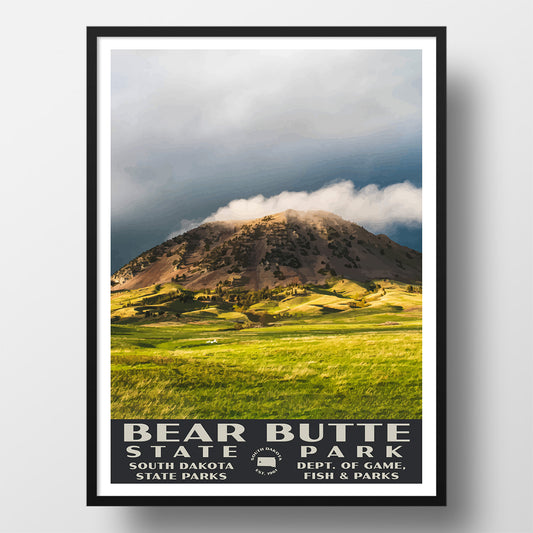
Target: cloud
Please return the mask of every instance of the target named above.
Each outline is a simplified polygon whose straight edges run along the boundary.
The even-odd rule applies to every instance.
[[[169,143],[173,146],[191,142],[216,142],[231,146],[234,140],[247,141],[253,134],[253,142],[264,141],[271,142],[282,134],[281,143],[294,136],[313,138],[350,138],[359,134],[386,129],[392,125],[419,121],[421,110],[421,51],[383,50],[321,50],[216,50],[160,51],[116,50],[112,57],[112,86],[113,130],[117,159],[126,151],[144,149],[145,142]]]
[[[380,188],[373,183],[357,190],[351,181],[341,181],[310,192],[284,191],[274,196],[268,197],[261,195],[233,200],[206,218],[200,223],[230,220],[246,220],[258,218],[290,209],[305,211],[314,210],[328,211],[363,226],[373,232],[383,231],[397,225],[416,226],[421,225],[422,215],[422,189],[406,181]],[[193,228],[195,221],[186,220],[181,222],[181,228],[173,236]]]
[[[179,221],[187,219],[199,223],[238,196],[249,201],[261,193],[266,203],[283,191],[310,191],[311,196],[335,180],[351,180],[354,184],[352,197],[361,199],[355,190],[372,183],[380,189],[408,178],[416,187],[421,185],[422,56],[420,50],[113,50],[111,62],[111,143],[113,268],[162,241],[170,229],[187,230],[191,222],[180,228]],[[355,206],[338,206],[333,200],[329,209],[349,218],[356,218]],[[387,226],[378,219],[385,211],[380,209],[361,218],[373,227]],[[365,189],[370,202],[381,194]],[[329,208],[319,200],[311,208]]]
[[[171,239],[192,229],[199,226],[204,222],[200,219],[182,219],[180,223],[180,228],[176,231],[174,231],[167,236],[166,239]]]
[[[384,145],[390,152],[406,140],[418,138],[421,125],[421,53],[414,50],[164,50],[115,50],[112,56],[112,134],[113,216],[134,217],[148,204],[156,204],[172,190],[180,188],[187,180],[217,180],[236,175],[244,165],[245,180],[253,179],[249,167],[267,172],[270,167],[286,166],[286,177],[307,161],[323,162],[339,157],[341,153],[354,154],[358,145],[364,152],[367,143]]]

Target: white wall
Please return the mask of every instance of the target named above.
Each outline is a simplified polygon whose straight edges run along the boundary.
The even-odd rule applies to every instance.
[[[2,258],[0,262],[2,330],[0,478],[0,530],[5,531],[103,532],[172,531],[384,531],[533,532],[532,507],[531,341],[532,177],[532,39],[529,34],[533,12],[531,0],[482,1],[468,0],[281,1],[255,2],[248,0],[197,2],[118,0],[79,2],[55,0],[2,3],[0,107]],[[85,25],[448,25],[449,103],[449,277],[449,504],[448,508],[235,509],[85,508],[85,348],[84,239],[85,219]]]

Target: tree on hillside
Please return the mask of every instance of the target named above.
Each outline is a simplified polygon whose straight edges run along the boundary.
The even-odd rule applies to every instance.
[[[270,314],[266,313],[261,313],[259,316],[259,321],[262,327],[263,327],[267,326],[271,321],[272,323],[272,318]]]

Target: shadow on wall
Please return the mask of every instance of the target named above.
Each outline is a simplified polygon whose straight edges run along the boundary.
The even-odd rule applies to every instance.
[[[453,383],[453,392],[448,398],[448,508],[321,508],[317,507],[245,508],[135,508],[121,509],[125,529],[131,532],[160,531],[191,531],[200,528],[215,531],[325,531],[334,524],[336,530],[385,532],[398,531],[420,532],[466,530],[475,524],[477,514],[483,512],[479,480],[485,466],[477,455],[476,436],[482,423],[479,417],[480,408],[471,385],[478,379],[480,356],[476,351],[476,326],[465,319],[477,313],[472,280],[476,278],[476,263],[472,244],[479,233],[475,223],[475,210],[479,189],[474,174],[474,155],[480,151],[476,146],[481,111],[478,96],[483,90],[475,85],[468,75],[448,74],[448,169],[447,173],[448,193],[448,249],[454,249],[448,256],[448,383]]]

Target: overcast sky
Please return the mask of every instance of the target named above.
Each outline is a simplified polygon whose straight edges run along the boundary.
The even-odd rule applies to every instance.
[[[208,219],[249,218],[289,208],[330,210],[375,232],[384,232],[402,244],[421,250],[421,52],[409,51],[130,51],[112,53],[112,271],[117,269],[143,251],[165,240],[169,236]]]

